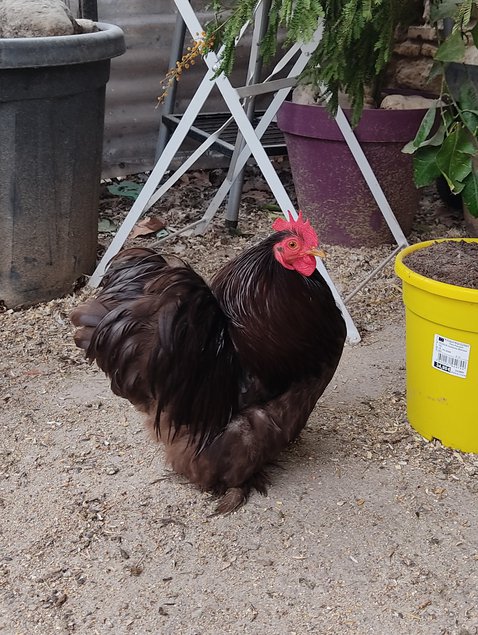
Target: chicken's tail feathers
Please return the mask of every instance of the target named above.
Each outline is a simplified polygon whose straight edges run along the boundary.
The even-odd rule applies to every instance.
[[[80,305],[73,310],[70,315],[70,319],[72,323],[77,329],[74,334],[74,339],[76,346],[87,351],[90,345],[93,334],[98,325],[108,312],[105,306],[96,299],[90,299],[89,301]]]
[[[237,412],[240,387],[240,364],[228,331],[228,321],[214,295],[204,280],[178,258],[161,256],[148,248],[122,251],[113,261],[103,281],[98,297],[75,309],[71,319],[78,328],[75,340],[80,347],[85,349],[87,358],[95,362],[110,377],[112,390],[155,417],[156,430],[159,434],[161,413],[166,410],[172,433],[186,427],[190,438],[198,451],[224,430],[233,415]]]

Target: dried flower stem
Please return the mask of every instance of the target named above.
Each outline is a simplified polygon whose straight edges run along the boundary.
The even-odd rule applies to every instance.
[[[168,89],[172,86],[175,81],[179,81],[182,75],[183,71],[188,69],[195,64],[197,58],[206,54],[211,50],[214,44],[214,40],[213,36],[207,36],[205,32],[201,32],[201,39],[194,40],[193,44],[187,48],[181,59],[177,61],[175,67],[168,71],[161,83],[161,88],[163,92],[158,96],[158,103],[162,104],[168,94]]]

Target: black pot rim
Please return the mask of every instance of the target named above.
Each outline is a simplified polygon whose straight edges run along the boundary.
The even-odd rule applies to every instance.
[[[0,69],[33,68],[51,66],[60,66],[92,62],[109,59],[120,55],[125,52],[124,33],[118,26],[106,23],[95,23],[100,30],[95,32],[70,35],[41,37],[13,38],[0,38]]]

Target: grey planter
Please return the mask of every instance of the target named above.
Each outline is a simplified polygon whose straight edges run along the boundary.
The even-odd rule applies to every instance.
[[[105,89],[109,76],[111,58],[122,54],[125,49],[123,32],[116,26],[98,23],[99,32],[57,37],[0,39],[0,302],[9,307],[27,306],[61,296],[70,291],[78,278],[93,271],[96,260],[98,207],[103,135]]]

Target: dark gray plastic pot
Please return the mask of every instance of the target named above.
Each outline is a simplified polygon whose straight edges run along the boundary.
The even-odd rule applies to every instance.
[[[392,236],[374,199],[335,121],[322,106],[297,104],[285,101],[278,112],[278,126],[284,133],[299,207],[315,227],[323,243],[350,246],[374,246],[394,241]],[[426,109],[406,110],[366,109],[354,131],[369,162],[405,234],[410,232],[414,216],[417,210],[419,193],[413,181],[413,168],[411,156],[401,152],[402,147],[415,136]]]
[[[93,271],[96,259],[99,189],[101,173],[105,89],[109,76],[111,58],[122,54],[125,48],[123,31],[115,26],[98,22],[99,32],[67,36],[31,38],[0,39],[0,302],[7,307],[25,306],[59,297],[70,291],[78,278]]]
[[[447,83],[455,99],[459,99],[460,95],[460,89],[467,81],[474,85],[475,91],[478,91],[478,66],[469,64],[452,62],[446,65],[446,69],[445,74]]]
[[[476,94],[478,94],[478,66],[469,64],[459,63],[448,63],[446,69],[446,80],[454,98],[458,100],[460,97],[460,89],[470,82],[473,86]],[[464,220],[467,231],[467,235],[471,237],[478,237],[478,218],[473,217],[463,202],[463,206]]]

